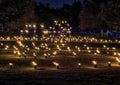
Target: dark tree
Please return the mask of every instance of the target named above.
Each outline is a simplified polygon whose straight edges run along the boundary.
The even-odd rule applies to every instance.
[[[13,21],[18,18],[19,18],[25,13],[27,6],[29,6],[31,0],[3,0],[2,2],[1,0],[0,7],[0,23],[4,23],[3,24],[7,22]]]
[[[84,29],[95,29],[97,30],[102,27],[100,27],[101,20],[99,16],[100,13],[103,7],[102,7],[106,2],[106,0],[87,0],[85,3],[83,8],[80,14],[80,27]]]
[[[109,0],[106,6],[105,5],[101,13],[102,20],[103,20],[107,23],[109,27],[115,29],[119,29],[120,27],[120,0]]]
[[[64,5],[62,10],[64,10],[64,15],[66,19],[67,17],[68,22],[69,20],[70,22],[73,26],[78,26],[79,24],[79,14],[82,8],[82,5],[80,1],[78,1],[80,0],[76,1],[71,5],[64,4],[66,5]]]

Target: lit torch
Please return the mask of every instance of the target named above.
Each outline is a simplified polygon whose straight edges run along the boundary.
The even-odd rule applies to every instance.
[[[55,62],[52,63],[56,66],[57,69],[59,69],[59,63]]]
[[[95,68],[96,66],[97,68],[97,63],[94,59],[92,62]]]
[[[81,63],[78,63],[78,68],[81,68]]]
[[[111,62],[109,60],[108,65],[108,67],[111,67]]]
[[[32,61],[32,64],[36,70],[37,67],[37,63],[34,61]]]
[[[116,60],[120,66],[120,60],[117,56],[116,59]]]
[[[13,67],[13,63],[10,62],[9,65],[11,70]]]

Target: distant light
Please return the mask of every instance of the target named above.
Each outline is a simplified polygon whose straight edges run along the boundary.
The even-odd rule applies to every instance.
[[[13,66],[13,62],[12,64],[10,61],[9,66]]]
[[[29,25],[30,29],[32,26],[30,23]]]
[[[10,68],[11,70],[13,66],[13,65],[14,64],[10,62],[9,64]]]
[[[59,69],[59,63],[55,62],[52,63],[56,66],[57,69]]]
[[[37,66],[37,63],[34,61],[32,61],[32,64],[33,66]]]
[[[25,27],[28,28],[28,25],[26,23]]]
[[[49,32],[48,30],[43,30],[43,34],[47,35]]]
[[[94,59],[92,62],[95,68],[96,66],[97,68],[97,63]]]
[[[37,67],[37,63],[34,61],[32,61],[32,64],[34,67],[35,70]]]
[[[120,60],[117,56],[116,59],[116,60],[120,65]]]
[[[78,63],[78,68],[82,67],[81,66],[81,63]]]
[[[40,27],[43,28],[44,28],[44,24],[40,24]]]
[[[109,60],[108,65],[108,67],[111,67],[111,62]]]
[[[56,66],[59,66],[59,63],[55,62],[52,63]]]
[[[36,28],[36,26],[37,25],[33,24],[33,28]]]

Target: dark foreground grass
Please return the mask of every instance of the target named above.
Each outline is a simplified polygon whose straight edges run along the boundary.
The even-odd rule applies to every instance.
[[[111,69],[100,69],[102,70],[96,69],[84,69],[68,70],[44,70],[28,71],[10,71],[0,72],[0,85],[39,85],[37,84],[42,85],[40,84],[45,85],[120,85],[120,69],[115,69],[109,68]]]

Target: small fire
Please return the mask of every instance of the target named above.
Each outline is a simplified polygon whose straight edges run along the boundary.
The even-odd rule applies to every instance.
[[[59,66],[59,63],[55,62],[52,63],[56,66]]]
[[[37,63],[34,61],[32,61],[32,64],[33,66],[37,66]]]
[[[97,63],[94,59],[92,62],[95,66]]]
[[[120,59],[117,57],[116,56],[116,60],[119,64],[120,63]]]

